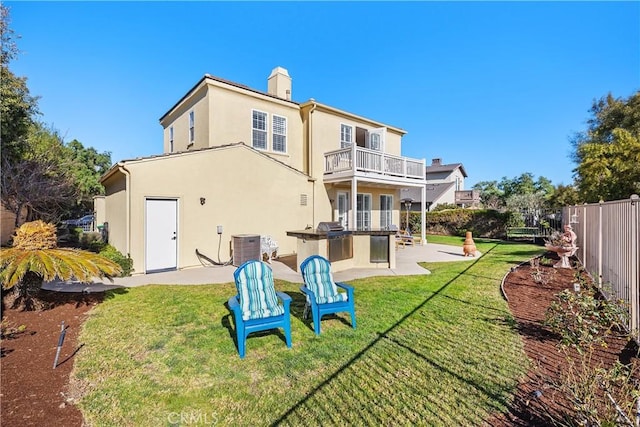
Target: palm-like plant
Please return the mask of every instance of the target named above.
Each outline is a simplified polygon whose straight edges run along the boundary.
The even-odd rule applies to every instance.
[[[0,250],[0,280],[4,291],[13,288],[13,292],[7,295],[8,303],[14,308],[19,307],[23,309],[35,309],[42,308],[42,304],[38,302],[37,295],[44,281],[50,281],[58,278],[64,281],[74,279],[84,282],[89,282],[95,277],[110,278],[121,273],[121,269],[119,265],[100,255],[92,252],[74,249],[57,248],[56,226],[39,220],[23,224],[16,232],[12,247]]]

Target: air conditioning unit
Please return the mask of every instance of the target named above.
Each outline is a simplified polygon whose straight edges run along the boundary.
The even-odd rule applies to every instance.
[[[237,267],[250,260],[260,260],[261,256],[260,251],[260,235],[241,234],[243,235],[236,235],[232,236],[233,242],[233,265]]]

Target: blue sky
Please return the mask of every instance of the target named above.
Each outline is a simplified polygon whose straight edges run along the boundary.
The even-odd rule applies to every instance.
[[[158,119],[206,73],[266,91],[268,73],[276,66],[287,68],[293,80],[292,99],[301,103],[311,98],[334,107],[405,129],[401,154],[416,158],[442,158],[444,163],[463,163],[468,175],[467,188],[480,181],[512,178],[526,172],[549,178],[555,184],[573,182],[570,138],[574,133],[585,129],[592,101],[609,93],[625,98],[640,89],[640,2],[143,2],[9,2],[13,30],[22,37],[17,41],[22,53],[10,66],[15,75],[26,76],[31,93],[40,97],[41,120],[56,127],[68,142],[74,138],[101,151],[110,151],[114,161],[162,153],[162,130]]]

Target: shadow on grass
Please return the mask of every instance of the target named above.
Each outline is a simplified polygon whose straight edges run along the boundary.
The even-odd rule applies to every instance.
[[[272,423],[273,426],[285,423],[289,417],[293,417],[299,407],[304,413],[306,404],[317,395],[320,393],[342,374],[346,370],[361,359],[383,340],[386,341],[388,336],[402,325],[410,318],[425,307],[431,300],[438,296],[459,278],[472,268],[482,258],[478,258],[472,262],[469,266],[443,285],[421,303],[414,308],[386,330],[379,333],[376,338],[360,351],[352,357],[325,380],[310,391],[307,395],[292,406]],[[502,399],[494,393],[487,390],[480,384],[472,384],[480,391],[497,400],[502,401]],[[494,246],[484,253],[487,254],[494,250],[501,242],[495,242]],[[435,366],[439,369],[446,369],[435,363]],[[407,347],[412,353],[416,353],[414,349]],[[307,419],[310,424],[314,424],[314,421]],[[422,355],[418,354],[418,356],[423,357]]]
[[[233,341],[237,351],[239,351],[238,342],[237,332],[233,318],[233,313],[229,307],[228,302],[225,302],[224,305],[229,312],[221,318],[221,324],[228,332],[230,339]],[[247,341],[251,338],[257,338],[272,335],[277,335],[286,345],[286,338],[284,334],[279,327],[272,329],[254,332],[250,333],[247,337]]]

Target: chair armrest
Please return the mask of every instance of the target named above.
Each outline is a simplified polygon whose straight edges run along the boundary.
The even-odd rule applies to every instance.
[[[283,301],[284,308],[286,313],[290,312],[289,311],[289,307],[292,300],[290,296],[285,293],[280,291],[276,291],[277,296]]]
[[[354,289],[353,286],[340,282],[342,283],[336,283],[336,286],[343,289],[347,291],[349,301],[350,300],[351,301],[353,297],[354,293]]]
[[[302,285],[301,284],[300,289],[305,295],[309,296],[312,301],[315,301],[315,297],[314,293],[310,289],[305,286],[307,285]]]
[[[241,316],[241,309],[238,298],[238,294],[229,298],[228,303],[229,308],[233,311],[235,316]]]

